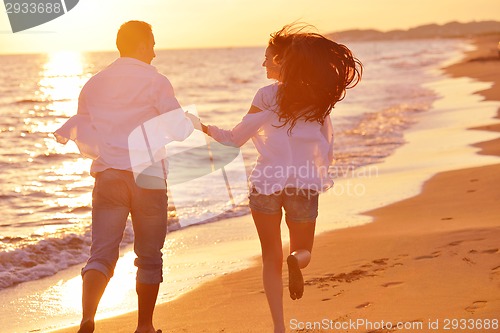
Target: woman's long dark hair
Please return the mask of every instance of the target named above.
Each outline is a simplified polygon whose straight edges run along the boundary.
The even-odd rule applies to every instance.
[[[268,45],[276,55],[274,60],[281,64],[280,84],[277,96],[277,102],[279,107],[278,116],[285,123],[280,127],[288,125],[290,133],[298,120],[315,121],[322,124],[337,102],[345,98],[346,90],[355,86],[361,79],[363,67],[361,63],[345,45],[339,44],[317,33],[304,31],[308,26],[294,24],[286,26],[277,32],[272,34]]]

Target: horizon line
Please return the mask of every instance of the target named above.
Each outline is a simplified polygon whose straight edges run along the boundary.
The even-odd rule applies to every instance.
[[[63,49],[59,49],[52,51],[38,51],[16,52],[0,52],[0,56],[30,55],[35,55],[48,54],[60,52],[65,52],[88,53],[104,53],[119,52],[117,48],[113,49],[109,49],[89,50],[79,50]],[[221,49],[228,49],[251,48],[265,48],[267,45],[241,45],[237,46],[203,46],[195,47],[197,46],[162,48],[155,49],[155,52],[162,51],[170,51],[193,50],[198,50]]]

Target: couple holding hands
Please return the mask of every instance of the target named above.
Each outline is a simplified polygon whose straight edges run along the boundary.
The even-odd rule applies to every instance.
[[[265,52],[265,59],[262,65],[266,69],[267,77],[275,82],[258,90],[247,113],[233,129],[227,130],[203,123],[196,116],[186,113],[165,129],[173,140],[181,141],[187,138],[194,129],[200,130],[222,144],[239,147],[251,139],[258,152],[258,158],[249,178],[250,189],[249,204],[261,244],[264,288],[276,333],[284,333],[281,223],[283,209],[290,236],[290,253],[286,260],[288,268],[288,288],[291,299],[300,299],[305,288],[301,270],[310,263],[318,208],[318,195],[333,184],[327,172],[333,160],[333,130],[329,114],[337,102],[343,99],[347,89],[355,86],[361,78],[362,66],[347,47],[332,41],[317,33],[307,32],[304,26],[289,25],[272,34]],[[94,319],[100,299],[113,272],[119,255],[119,246],[129,214],[132,218],[137,271],[136,290],[138,297],[138,321],[136,333],[162,332],[154,328],[152,318],[162,276],[162,249],[167,230],[167,186],[168,160],[160,159],[144,171],[151,177],[161,180],[162,186],[153,188],[143,187],[133,175],[129,154],[128,137],[133,130],[159,115],[181,109],[169,80],[149,64],[155,56],[154,47],[155,43],[151,25],[140,21],[128,21],[119,28],[116,43],[121,57],[92,77],[82,89],[79,99],[77,120],[69,121],[54,134],[62,144],[73,139],[80,147],[86,143],[78,129],[78,123],[82,118],[91,123],[95,132],[92,139],[99,142],[100,152],[91,165],[91,174],[96,178],[92,198],[92,241],[90,257],[82,271],[83,283],[83,316],[78,333],[94,332]]]

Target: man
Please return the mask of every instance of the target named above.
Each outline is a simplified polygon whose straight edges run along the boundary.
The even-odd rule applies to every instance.
[[[175,122],[160,129],[173,140],[183,141],[193,132],[193,125],[181,110],[169,80],[150,65],[155,55],[154,48],[155,42],[150,24],[139,21],[130,21],[123,24],[118,31],[116,42],[121,57],[90,79],[81,91],[76,124],[70,121],[54,134],[61,143],[73,138],[82,152],[82,146],[97,145],[92,165],[91,173],[95,178],[92,206],[92,242],[89,261],[82,270],[83,284],[82,306],[83,312],[79,333],[94,332],[94,319],[100,299],[114,270],[119,254],[119,246],[130,212],[134,230],[134,250],[137,256],[135,263],[137,267],[136,290],[138,297],[138,321],[136,333],[155,333],[152,318],[162,276],[162,249],[166,234],[167,221],[166,160],[151,161],[151,165],[136,176],[130,145],[131,132],[138,128],[143,128],[146,122],[156,117],[168,114],[177,117]]]

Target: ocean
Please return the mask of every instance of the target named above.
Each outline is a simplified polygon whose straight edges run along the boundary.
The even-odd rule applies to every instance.
[[[90,160],[80,156],[75,144],[59,145],[50,134],[76,113],[78,93],[89,78],[116,58],[116,52],[88,53],[61,52],[52,54],[1,55],[0,94],[0,210],[3,216],[0,222],[0,294],[3,315],[0,320],[3,330],[9,332],[46,331],[59,326],[77,323],[79,319],[79,270],[87,258],[90,244],[91,198],[93,179],[89,174]],[[348,178],[362,166],[377,165],[405,143],[405,130],[414,124],[418,115],[430,110],[440,96],[432,87],[432,83],[444,79],[439,67],[458,59],[471,46],[463,40],[419,40],[402,41],[353,42],[346,44],[364,64],[363,79],[357,87],[348,91],[345,99],[337,104],[331,115],[335,132],[335,164],[330,167],[330,172],[335,179]],[[228,190],[223,184],[215,187],[210,179],[197,179],[194,194],[169,193],[170,232],[165,243],[165,279],[159,299],[162,303],[177,297],[208,279],[246,267],[259,250],[252,224],[235,230],[229,221],[233,217],[248,214],[245,177],[234,179],[232,186],[238,189],[230,204],[223,200]],[[264,47],[241,48],[174,50],[159,50],[153,64],[169,78],[182,105],[194,105],[203,122],[225,128],[233,127],[248,110],[254,95],[259,88],[272,82],[266,79],[263,67]],[[110,287],[118,290],[134,279],[132,243],[134,234],[129,224],[124,235],[122,253],[114,280],[121,281]],[[133,293],[133,283],[123,294],[123,299],[103,299],[100,316],[105,317],[133,310],[136,303],[127,303],[127,293]],[[250,142],[241,148],[241,158],[247,171],[251,169],[256,153]],[[342,228],[355,225],[357,220],[348,218],[331,228]],[[234,249],[234,259],[221,259],[223,249]],[[245,246],[253,243],[251,251]]]

